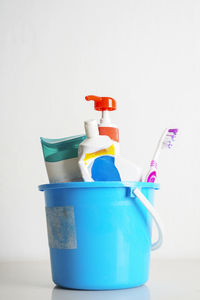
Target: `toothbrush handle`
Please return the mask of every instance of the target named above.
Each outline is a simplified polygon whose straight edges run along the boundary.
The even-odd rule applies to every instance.
[[[153,160],[152,160],[150,165],[150,169],[145,178],[146,183],[147,182],[151,182],[153,183],[157,182],[157,162]]]
[[[162,134],[160,138],[155,151],[151,162],[150,164],[150,168],[148,172],[143,178],[144,178],[143,181],[148,182],[156,182],[157,178],[157,168],[158,158],[160,154],[163,143],[164,140],[168,131],[167,127]]]
[[[159,141],[156,149],[154,153],[152,161],[154,161],[158,162],[158,157],[159,157],[163,142],[165,138],[168,131],[168,130],[166,127],[162,134]]]

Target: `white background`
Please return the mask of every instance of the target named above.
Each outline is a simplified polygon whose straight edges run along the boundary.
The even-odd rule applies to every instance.
[[[118,110],[112,113],[112,119],[120,128],[121,150],[122,154],[142,167],[146,167],[150,160],[160,134],[165,127],[180,127],[180,135],[173,150],[162,152],[159,165],[161,189],[156,194],[155,206],[159,211],[165,225],[165,243],[158,252],[153,253],[153,257],[168,258],[200,258],[200,199],[199,195],[200,169],[200,122],[200,2],[192,0],[136,0],[100,0],[73,1],[21,0],[0,0],[0,127],[1,132],[0,229],[0,260],[33,259],[41,259],[48,258],[48,248],[43,194],[37,190],[37,185],[48,182],[40,144],[40,136],[55,138],[69,136],[83,132],[83,121],[89,118],[99,118],[99,114],[93,110],[92,103],[84,101],[84,95],[91,94],[114,97],[118,104]]]

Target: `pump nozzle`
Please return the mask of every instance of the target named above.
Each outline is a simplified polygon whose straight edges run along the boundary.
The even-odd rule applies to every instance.
[[[94,101],[94,106],[95,110],[100,111],[102,111],[102,116],[100,120],[99,127],[99,134],[101,135],[105,135],[109,136],[112,140],[118,143],[119,141],[119,131],[117,127],[113,124],[112,123],[110,119],[109,112],[110,111],[116,110],[116,102],[113,98],[109,97],[100,97],[92,95],[89,95],[85,97],[85,100],[90,101]]]
[[[94,106],[95,110],[100,111],[111,111],[116,110],[116,100],[110,97],[100,97],[92,95],[89,95],[84,98],[88,101],[94,100]]]

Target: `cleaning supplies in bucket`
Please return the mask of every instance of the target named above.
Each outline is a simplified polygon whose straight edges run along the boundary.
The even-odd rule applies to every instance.
[[[83,135],[76,136],[60,139],[49,139],[41,138],[41,142],[45,161],[46,168],[50,183],[55,183],[75,181],[139,181],[156,182],[157,178],[157,162],[158,156],[162,147],[171,147],[179,129],[170,129],[165,130],[159,142],[147,173],[142,177],[141,169],[136,165],[120,155],[119,138],[119,130],[117,126],[112,123],[109,114],[110,111],[116,110],[117,106],[115,99],[108,97],[100,97],[92,95],[84,97],[88,101],[94,101],[94,109],[103,113],[98,125],[96,120],[92,120],[85,122],[85,129],[87,137]]]
[[[82,135],[63,139],[56,139],[52,140],[41,138],[43,152],[50,184],[39,186],[40,190],[45,191],[46,213],[53,280],[56,284],[66,288],[89,289],[110,289],[136,287],[143,284],[147,281],[149,272],[150,250],[158,249],[161,245],[163,240],[162,231],[162,225],[158,214],[152,205],[154,196],[154,189],[158,189],[159,185],[155,182],[157,175],[156,165],[159,153],[162,147],[171,147],[178,131],[174,129],[165,130],[159,142],[149,170],[145,177],[145,182],[141,182],[141,170],[119,154],[119,129],[111,123],[109,116],[109,110],[116,110],[116,102],[113,98],[105,97],[87,96],[85,100],[95,100],[95,109],[102,111],[102,118],[98,127],[96,119],[85,122],[86,136]],[[152,217],[159,232],[157,242],[151,243]],[[66,181],[90,181],[88,182],[64,182]]]
[[[80,135],[76,136],[72,136],[67,138],[57,139],[51,139],[41,138],[41,143],[47,172],[50,183],[57,183],[71,181],[82,181],[82,177],[78,165],[78,150],[79,144],[87,137],[84,135]]]
[[[140,169],[133,164],[117,155],[115,145],[111,139],[106,135],[99,135],[97,124],[97,120],[90,120],[85,123],[85,128],[87,139],[80,144],[78,153],[79,157],[79,164],[83,180],[86,181],[137,181],[141,178],[141,173]]]

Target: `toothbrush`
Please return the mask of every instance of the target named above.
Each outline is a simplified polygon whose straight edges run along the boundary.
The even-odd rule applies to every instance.
[[[162,148],[166,148],[170,149],[173,145],[174,142],[176,138],[177,132],[178,134],[178,129],[168,129],[166,128],[161,136],[161,137],[158,143],[157,147],[150,164],[150,168],[143,181],[148,182],[153,182],[153,183],[157,182],[157,168],[158,158],[160,154]]]

